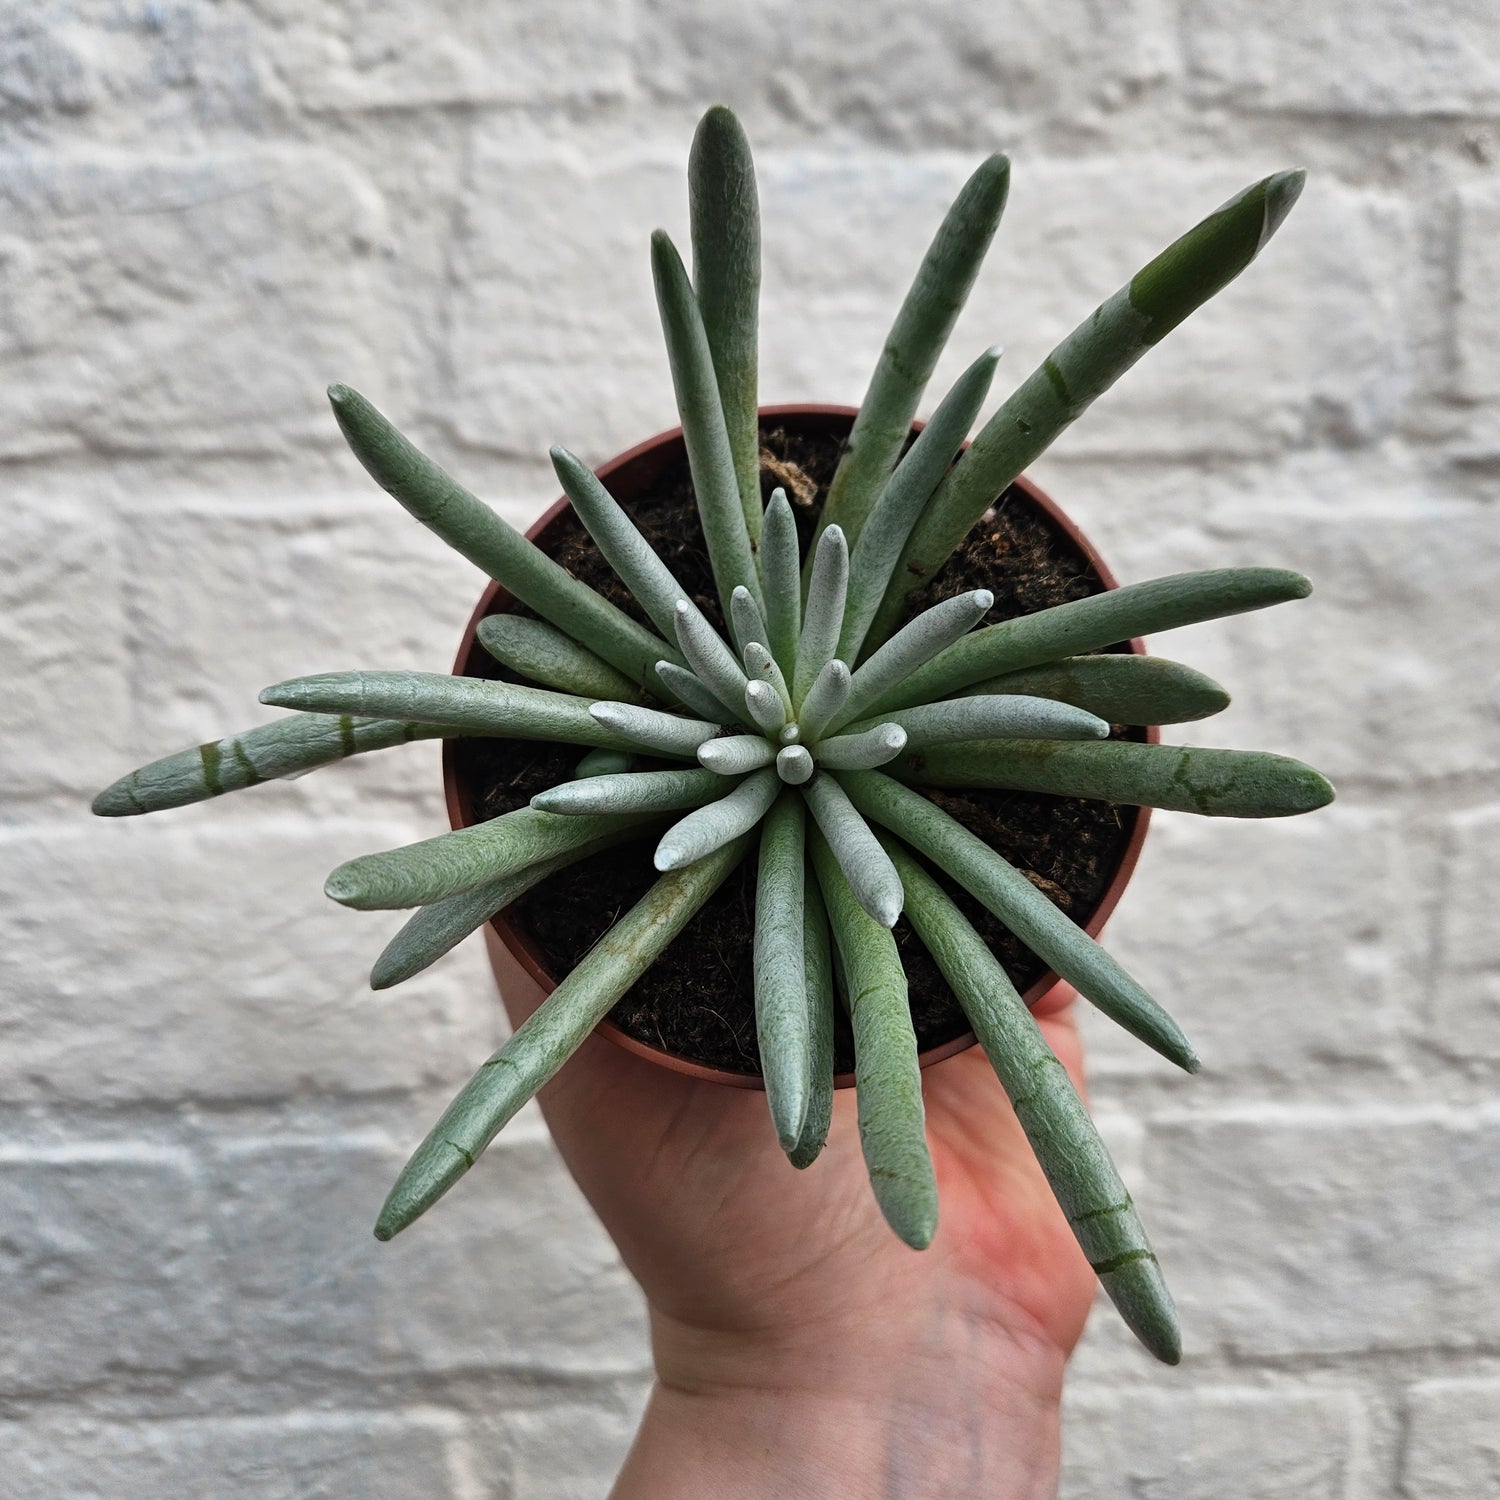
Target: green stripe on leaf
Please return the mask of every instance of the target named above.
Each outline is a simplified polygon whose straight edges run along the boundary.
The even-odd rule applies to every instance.
[[[908,541],[875,622],[877,638],[898,623],[909,598],[933,578],[981,515],[1066,427],[1173,328],[1243,271],[1280,225],[1301,191],[1303,173],[1286,171],[1252,185],[1167,248],[1079,325],[990,418],[933,498]]]
[[[1156,1358],[1175,1365],[1181,1356],[1176,1310],[1129,1196],[1087,1110],[1004,969],[963,915],[920,864],[892,838],[885,844],[904,882],[907,915],[959,1002],[1012,1104],[1041,1166],[1085,1254],[1128,1325]]]
[[[749,841],[743,838],[687,868],[661,877],[634,908],[611,927],[553,992],[463,1088],[400,1173],[377,1219],[375,1237],[386,1241],[411,1224],[464,1175],[502,1127],[557,1072],[626,990],[644,973],[743,858]]]
[[[996,740],[939,746],[904,756],[897,772],[905,778],[934,787],[1001,787],[1215,816],[1247,818],[1285,817],[1313,811],[1333,801],[1335,791],[1322,775],[1298,760],[1270,753],[1108,741]]]

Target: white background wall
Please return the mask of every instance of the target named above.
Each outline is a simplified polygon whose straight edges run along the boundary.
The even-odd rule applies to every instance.
[[[1094,1027],[1096,1101],[1178,1292],[1189,1354],[1179,1371],[1156,1368],[1102,1312],[1077,1362],[1068,1421],[1068,1497],[1473,1497],[1500,1492],[1500,976],[1495,929],[1500,423],[1500,18],[1485,0],[1043,0],[957,5],[327,0],[27,0],[0,18],[0,650],[4,735],[0,833],[0,1444],[9,1496],[574,1497],[603,1492],[631,1428],[648,1369],[638,1299],[528,1111],[421,1231],[379,1248],[368,1228],[394,1168],[502,1026],[478,950],[382,996],[361,980],[396,919],[335,909],[318,890],[335,863],[442,827],[434,748],[424,745],[157,820],[93,822],[86,799],[132,763],[261,720],[257,689],[292,674],[361,664],[446,669],[479,579],[375,490],[340,444],[321,392],[331,377],[358,384],[519,526],[554,496],[544,445],[559,438],[596,461],[674,420],[645,257],[651,227],[685,231],[684,159],[696,114],[719,98],[741,109],[759,153],[766,236],[764,398],[857,401],[892,312],[945,203],[979,157],[999,146],[1015,158],[1011,208],[937,386],[992,340],[1008,345],[1002,391],[1152,251],[1256,175],[1303,163],[1308,191],[1262,262],[1130,375],[1036,470],[1129,580],[1200,566],[1283,562],[1313,575],[1312,601],[1161,641],[1235,690],[1234,708],[1189,737],[1302,755],[1340,785],[1336,807],[1297,823],[1231,825],[1160,815],[1111,944],[1187,1025],[1207,1063],[1195,1081]]]

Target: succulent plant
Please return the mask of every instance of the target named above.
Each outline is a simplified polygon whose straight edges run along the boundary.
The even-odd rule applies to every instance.
[[[883,350],[805,558],[784,490],[762,507],[756,389],[759,217],[750,149],[734,116],[715,108],[701,122],[689,162],[694,278],[664,233],[653,235],[650,257],[691,474],[725,629],[717,629],[585,463],[559,446],[551,460],[579,519],[656,630],[641,625],[563,569],[416,449],[364,397],[338,384],[329,393],[342,433],[371,475],[409,511],[541,617],[493,616],[478,627],[484,648],[536,686],[414,672],[347,671],[283,682],[260,695],[292,716],[146,765],[100,794],[94,811],[117,816],[174,807],[411,739],[476,734],[580,746],[576,775],[489,822],[342,864],[325,885],[333,899],[359,909],[418,908],[374,965],[378,988],[415,975],[545,877],[601,848],[650,833],[660,877],[464,1087],[402,1172],[377,1220],[382,1240],[406,1227],[464,1175],[499,1129],[547,1081],[741,861],[755,854],[754,985],[757,1031],[772,1128],[795,1167],[814,1161],[831,1126],[833,1008],[841,996],[853,1029],[860,1134],[879,1208],[904,1242],[921,1249],[933,1238],[938,1210],[906,982],[891,929],[904,911],[970,1020],[1094,1269],[1131,1327],[1159,1358],[1177,1358],[1173,1304],[1129,1198],[1083,1106],[1002,966],[923,862],[943,870],[1106,1015],[1189,1072],[1199,1063],[1183,1032],[1147,992],[1025,876],[923,795],[920,787],[1008,787],[1225,816],[1281,816],[1320,807],[1333,793],[1316,771],[1282,756],[1109,739],[1110,726],[1187,722],[1219,711],[1228,695],[1203,675],[1163,659],[1097,652],[1133,637],[1303,597],[1310,585],[1292,571],[1249,567],[1160,578],[980,627],[994,597],[978,589],[911,612],[956,545],[1027,464],[1153,344],[1248,265],[1296,200],[1301,174],[1284,172],[1251,186],[1170,246],[1080,324],[998,409],[955,461],[990,389],[1000,350],[988,349],[967,368],[908,447],[914,413],[1005,207],[1009,163],[992,156],[972,175],[936,233]],[[642,753],[670,769],[632,769]]]

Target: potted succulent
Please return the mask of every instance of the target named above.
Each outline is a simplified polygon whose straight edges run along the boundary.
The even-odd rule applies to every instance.
[[[607,900],[578,953],[551,993],[461,1091],[406,1166],[377,1218],[382,1240],[405,1228],[467,1172],[495,1134],[664,956],[732,875],[746,895],[731,915],[752,949],[753,1027],[772,1128],[793,1167],[813,1163],[829,1130],[838,1048],[852,1055],[860,1133],[875,1198],[896,1235],[919,1250],[932,1239],[938,1214],[906,968],[921,958],[994,1066],[1084,1251],[1129,1325],[1158,1358],[1178,1359],[1176,1313],[1127,1191],[1017,987],[1017,953],[1070,982],[1097,1007],[1188,1072],[1198,1060],[1178,1025],[1060,906],[1057,889],[998,854],[992,827],[967,815],[991,791],[1038,806],[1084,798],[1112,817],[1155,806],[1219,816],[1279,817],[1323,806],[1333,793],[1316,771],[1278,755],[1162,745],[1145,727],[1205,717],[1228,702],[1219,686],[1186,667],[1118,647],[1143,634],[1304,597],[1308,582],[1284,569],[1235,568],[1107,589],[1103,570],[1060,602],[994,608],[1007,564],[986,542],[976,554],[984,582],[949,560],[996,526],[996,501],[1057,518],[1020,480],[1025,466],[1129,366],[1251,261],[1296,201],[1300,173],[1260,181],[1180,238],[1088,317],[965,443],[988,393],[1000,351],[981,353],[919,428],[913,415],[1004,209],[1009,166],[1001,156],[981,164],[945,218],[905,300],[853,425],[821,413],[839,460],[826,488],[765,434],[793,413],[757,407],[759,220],[750,150],[734,116],[715,108],[701,122],[690,161],[693,277],[664,233],[652,237],[652,265],[682,429],[649,446],[652,463],[591,468],[562,447],[551,456],[569,505],[525,539],[408,442],[368,401],[343,385],[329,391],[337,421],[357,456],[385,490],[494,579],[473,631],[495,666],[486,676],[353,670],[283,682],[260,695],[289,717],[146,765],[99,794],[94,811],[117,816],[177,806],[415,738],[447,737],[455,831],[345,863],[328,878],[327,894],[357,909],[417,909],[374,966],[377,986],[408,978],[527,895],[593,862],[604,881],[650,862],[650,883],[615,922]],[[533,746],[544,782],[494,816],[459,763],[460,745]],[[675,453],[680,504],[666,504]]]

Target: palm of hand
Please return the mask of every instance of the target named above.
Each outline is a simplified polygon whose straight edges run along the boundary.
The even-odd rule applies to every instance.
[[[914,1252],[896,1240],[878,1213],[860,1152],[853,1090],[838,1090],[828,1146],[811,1168],[796,1172],[778,1149],[761,1093],[693,1081],[634,1058],[601,1038],[591,1038],[541,1096],[543,1111],[567,1165],[642,1286],[655,1317],[703,1334],[724,1334],[793,1347],[911,1318],[927,1322],[955,1314],[987,1336],[1049,1347],[1064,1359],[1080,1336],[1096,1284],[992,1070],[977,1047],[927,1071],[924,1078],[928,1133],[942,1202],[938,1234],[927,1252]],[[1050,1045],[1080,1084],[1081,1049],[1066,990],[1058,988],[1035,1012]]]

